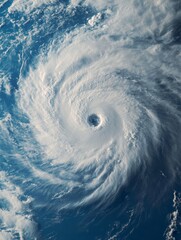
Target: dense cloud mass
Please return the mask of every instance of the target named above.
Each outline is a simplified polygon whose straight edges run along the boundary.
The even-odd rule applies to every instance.
[[[120,239],[133,239],[123,233],[130,227],[130,235],[135,227],[131,226],[132,219],[145,211],[145,201],[152,206],[159,205],[170,193],[173,200],[173,213],[162,233],[163,239],[176,239],[174,234],[179,225],[180,179],[181,110],[180,47],[180,6],[178,1],[164,0],[118,0],[82,1],[76,0],[61,2],[54,0],[17,0],[11,1],[4,0],[0,5],[2,13],[2,30],[1,47],[3,64],[0,68],[0,89],[2,93],[0,125],[0,153],[3,157],[1,162],[0,199],[6,207],[0,207],[0,221],[3,225],[0,235],[1,239],[41,239],[45,235],[50,223],[40,231],[38,225],[44,225],[38,216],[45,207],[49,212],[46,219],[57,219],[65,211],[72,211],[90,206],[89,212],[96,210],[98,214],[109,209],[116,202],[120,212],[125,208],[129,216],[127,221],[120,223],[119,228],[100,238],[101,240]],[[132,203],[123,201],[118,198],[126,190],[128,200],[133,191],[135,198]],[[54,233],[54,237],[49,239],[61,239]],[[63,240],[74,239],[70,237],[64,237]],[[89,239],[99,239],[94,236]],[[111,219],[109,226],[114,223]],[[51,232],[57,231],[52,227]]]

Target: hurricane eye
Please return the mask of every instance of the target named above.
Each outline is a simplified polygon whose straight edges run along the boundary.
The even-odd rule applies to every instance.
[[[95,114],[91,114],[88,118],[87,120],[89,125],[92,127],[96,127],[100,124],[100,120],[99,116]]]

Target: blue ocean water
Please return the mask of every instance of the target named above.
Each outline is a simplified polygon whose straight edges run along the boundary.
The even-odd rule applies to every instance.
[[[180,38],[181,34],[180,23],[180,1],[145,0],[109,1],[73,0],[69,1],[49,0],[1,0],[0,5],[0,240],[29,240],[33,239],[78,240],[177,240],[181,239],[181,221],[180,217],[181,199],[180,169],[181,119]]]

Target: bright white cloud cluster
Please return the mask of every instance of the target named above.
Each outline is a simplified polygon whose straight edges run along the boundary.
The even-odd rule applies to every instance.
[[[20,89],[17,97],[18,105],[29,118],[34,135],[46,157],[43,163],[46,167],[47,173],[51,172],[51,167],[56,170],[56,176],[48,175],[61,180],[62,187],[68,192],[75,187],[79,187],[89,194],[81,197],[74,205],[90,202],[104,196],[104,201],[113,199],[119,189],[129,178],[130,172],[137,169],[141,164],[145,167],[149,164],[151,152],[156,151],[161,133],[161,122],[157,112],[153,110],[152,104],[159,104],[173,112],[172,107],[160,99],[160,93],[156,87],[155,78],[168,72],[168,66],[172,66],[169,70],[169,74],[178,74],[178,69],[172,67],[177,60],[177,56],[168,59],[161,51],[159,43],[155,43],[156,34],[155,30],[159,28],[160,38],[166,42],[170,41],[170,33],[166,31],[165,27],[172,19],[173,11],[166,12],[170,2],[144,1],[127,1],[101,1],[97,3],[90,1],[83,1],[82,4],[89,4],[97,8],[98,12],[108,13],[102,20],[99,13],[89,20],[88,24],[93,26],[98,19],[101,25],[90,30],[90,26],[85,25],[66,35],[64,40],[45,56],[40,56],[36,66],[31,68],[27,77],[19,82]],[[92,114],[96,114],[100,117],[101,123],[97,128],[91,128],[86,119]],[[41,168],[39,177],[46,175]],[[169,50],[164,54],[170,54]],[[71,4],[76,5],[75,1]]]
[[[0,222],[1,226],[0,235],[0,239],[7,240],[11,239],[15,239],[15,236],[17,236],[22,240],[26,238],[36,239],[33,235],[34,233],[34,228],[35,226],[31,218],[31,214],[29,213],[28,215],[27,210],[28,205],[31,201],[32,200],[29,198],[25,198],[24,202],[23,200],[22,202],[21,198],[23,194],[20,188],[16,186],[10,181],[8,180],[8,176],[4,173],[6,172],[1,171],[0,174],[0,188],[1,186],[0,195]]]

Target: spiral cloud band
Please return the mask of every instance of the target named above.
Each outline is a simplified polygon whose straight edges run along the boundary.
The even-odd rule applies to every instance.
[[[118,31],[117,26],[124,21],[125,16],[119,20],[117,16],[111,17],[111,9],[101,29],[97,28],[90,31],[85,27],[77,30],[54,51],[50,50],[47,57],[40,57],[36,66],[31,68],[28,76],[20,81],[19,106],[29,117],[36,139],[41,145],[46,157],[47,172],[50,165],[56,169],[56,177],[67,187],[73,188],[77,186],[88,191],[88,195],[79,200],[79,204],[86,203],[99,197],[106,196],[105,201],[113,196],[127,179],[131,170],[137,168],[141,164],[148,165],[150,160],[150,148],[157,148],[161,134],[161,121],[152,106],[160,101],[160,105],[166,104],[160,98],[158,89],[153,90],[156,84],[154,75],[163,75],[170,60],[166,60],[165,64],[161,64],[162,53],[159,45],[144,43],[139,47],[131,43],[136,36],[128,40],[128,36],[121,36],[122,28]],[[98,126],[91,126],[88,119],[93,113],[99,120]],[[117,3],[119,7],[115,15],[121,11],[122,5]],[[138,26],[133,22],[130,31]],[[168,69],[171,75],[174,69],[170,69]],[[145,51],[144,44],[149,45]],[[151,141],[146,141],[148,136]],[[148,87],[143,86],[147,82]],[[159,13],[164,16],[164,12]]]
[[[9,151],[0,150],[5,159],[17,159],[7,181],[5,195],[11,195],[19,206],[17,211],[16,206],[10,202],[14,224],[14,228],[21,238],[26,240],[33,236],[34,223],[39,218],[32,220],[30,214],[25,214],[27,226],[32,226],[30,233],[23,235],[25,230],[20,223],[24,221],[23,214],[29,205],[37,212],[45,206],[50,206],[50,211],[60,214],[64,211],[94,205],[94,209],[108,208],[129,185],[135,192],[139,184],[139,208],[146,197],[154,202],[159,201],[180,177],[180,163],[179,159],[181,139],[179,135],[181,128],[181,107],[180,50],[180,38],[176,36],[177,32],[176,23],[179,16],[177,1],[165,0],[140,1],[136,0],[103,0],[97,1],[87,0],[83,1],[75,0],[60,3],[55,0],[31,1],[15,0],[8,6],[8,13],[10,17],[18,14],[22,28],[18,31],[19,36],[12,41],[11,45],[15,44],[18,50],[17,60],[19,67],[14,94],[14,107],[0,119],[0,128],[2,133],[0,138]],[[13,89],[7,74],[2,77],[0,71],[0,76],[3,80],[0,89],[10,96]],[[175,204],[177,214],[172,225],[167,230],[166,239],[174,239],[171,231],[176,224],[179,205]],[[136,209],[131,209],[127,225],[119,231],[119,235],[133,219],[136,214]],[[2,236],[7,240],[9,226],[7,222]],[[69,19],[77,20],[76,13],[82,22],[73,26]],[[9,170],[5,160],[3,178]],[[15,186],[20,183],[21,188],[16,188],[12,191],[8,184]],[[55,30],[50,23],[51,18],[55,18]],[[179,199],[179,194],[174,189],[174,199]],[[22,211],[21,221],[18,220],[18,211]],[[33,27],[24,33],[34,19]],[[41,46],[37,51],[34,46],[35,42]],[[19,199],[24,197],[28,199],[21,204]],[[0,221],[6,213],[1,211]],[[36,204],[32,207],[30,202],[35,200]],[[46,14],[40,12],[41,7]],[[83,13],[88,15],[83,19]],[[21,40],[22,46],[18,47]],[[44,33],[46,26],[48,30]]]

